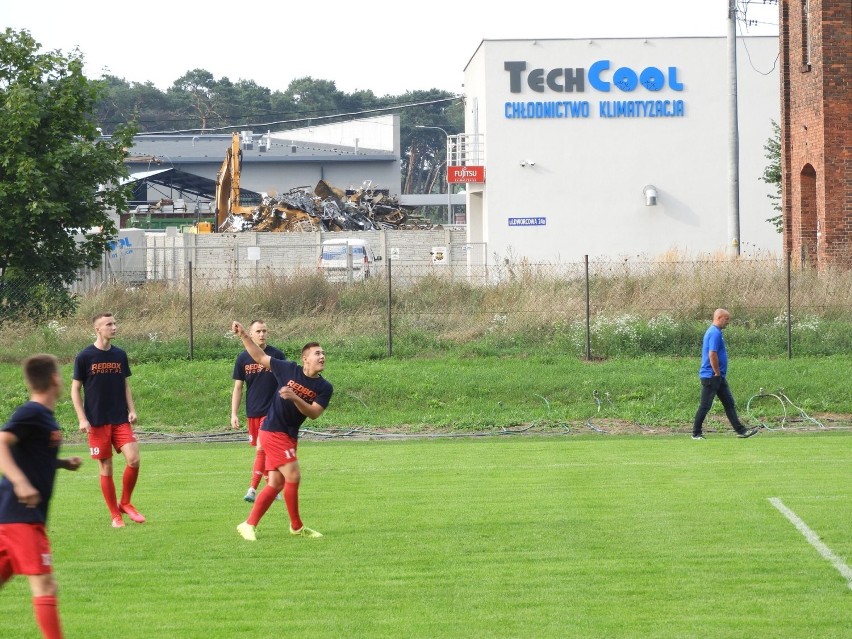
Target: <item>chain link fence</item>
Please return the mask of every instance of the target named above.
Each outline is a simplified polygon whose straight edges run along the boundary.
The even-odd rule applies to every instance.
[[[71,290],[56,288],[51,292],[21,276],[2,280],[0,337],[21,349],[63,351],[67,341],[73,352],[91,338],[90,317],[107,309],[118,317],[122,342],[133,342],[137,356],[195,357],[221,351],[231,320],[265,319],[277,341],[300,343],[314,339],[378,356],[432,351],[451,345],[469,345],[476,352],[515,352],[542,348],[589,358],[651,354],[694,356],[715,307],[730,308],[734,319],[727,333],[739,351],[769,356],[816,355],[852,352],[852,272],[794,268],[780,259],[633,259],[538,263],[487,255],[487,246],[465,244],[463,232],[444,230],[402,239],[378,231],[373,238],[378,256],[368,275],[353,267],[343,281],[330,281],[318,262],[323,238],[318,234],[238,234],[217,242],[162,236],[124,256],[114,250],[97,270],[82,273]],[[39,325],[34,337],[22,340],[11,334],[25,318]],[[270,235],[297,235],[282,244]]]

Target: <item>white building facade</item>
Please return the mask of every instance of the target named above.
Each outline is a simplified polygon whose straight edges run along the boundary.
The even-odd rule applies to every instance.
[[[738,120],[735,132],[730,119],[733,70],[726,37],[712,38],[587,39],[579,40],[483,40],[465,69],[465,133],[452,140],[450,166],[464,164],[479,182],[466,182],[468,238],[470,263],[496,264],[509,259],[524,259],[534,263],[582,260],[585,254],[593,258],[657,257],[667,253],[693,257],[723,253],[749,255],[781,252],[781,236],[767,219],[777,214],[768,196],[777,190],[760,179],[769,163],[764,146],[774,136],[772,121],[778,122],[780,109],[777,37],[744,37],[736,42],[736,96]]]

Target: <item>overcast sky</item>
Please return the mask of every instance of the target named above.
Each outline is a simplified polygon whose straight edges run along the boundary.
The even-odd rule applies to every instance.
[[[211,72],[216,79],[251,80],[274,91],[285,90],[293,79],[305,77],[333,81],[340,91],[372,90],[377,96],[398,95],[410,90],[437,89],[462,94],[463,70],[483,39],[601,38],[727,35],[727,0],[591,0],[568,2],[511,2],[504,0],[431,0],[415,3],[404,0],[379,0],[304,2],[249,0],[222,2],[187,0],[145,0],[129,3],[101,0],[0,0],[3,28],[27,29],[45,50],[59,49],[68,54],[77,47],[85,57],[88,77],[98,78],[107,73],[132,82],[150,82],[164,90],[187,71],[198,68]],[[776,2],[738,0],[739,5],[753,25],[738,24],[738,34],[778,35],[778,7]]]

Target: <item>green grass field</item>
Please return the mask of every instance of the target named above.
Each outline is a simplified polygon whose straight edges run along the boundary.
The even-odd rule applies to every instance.
[[[521,357],[483,357],[454,355],[439,358],[350,360],[331,352],[324,375],[335,387],[330,407],[320,419],[305,425],[313,429],[353,428],[419,432],[434,430],[469,432],[534,425],[561,430],[564,424],[581,431],[589,418],[633,424],[637,433],[642,425],[660,432],[690,432],[701,390],[697,378],[698,358],[627,358],[588,363],[559,353],[536,353]],[[173,434],[229,432],[233,361],[239,351],[236,347],[228,358],[216,360],[131,363],[133,374],[130,381],[139,417],[138,430]],[[763,387],[771,392],[782,387],[795,404],[828,427],[852,427],[852,404],[847,371],[852,370],[852,354],[840,356],[781,359],[733,357],[728,377],[742,418],[751,426],[763,421],[779,426],[780,406],[769,398],[756,402],[751,415],[746,409],[749,399]],[[0,364],[0,414],[4,420],[28,397],[19,364]],[[71,364],[64,365],[65,390],[56,411],[58,421],[66,430],[66,440],[77,436],[77,421],[70,398]],[[708,420],[707,428],[731,429],[717,400]],[[602,406],[598,411],[593,393],[599,391]],[[790,417],[800,421],[798,412],[790,408]]]
[[[780,498],[847,567],[852,563],[852,436],[847,432],[765,432],[743,441],[726,431],[696,442],[685,436],[618,436],[603,434],[540,437],[520,435],[387,441],[303,441],[299,451],[304,475],[300,502],[304,521],[326,535],[318,540],[289,537],[284,507],[276,502],[259,526],[257,543],[244,542],[234,530],[250,509],[243,500],[253,452],[247,444],[147,444],[142,446],[143,465],[134,501],[149,523],[113,530],[98,488],[96,464],[89,459],[78,473],[61,472],[49,524],[67,638],[330,638],[613,637],[706,638],[778,637],[847,638],[852,630],[852,583],[837,566],[826,560],[768,499]],[[26,579],[17,576],[0,594],[0,636],[18,639],[37,637]],[[67,446],[63,454],[83,454],[82,448]]]

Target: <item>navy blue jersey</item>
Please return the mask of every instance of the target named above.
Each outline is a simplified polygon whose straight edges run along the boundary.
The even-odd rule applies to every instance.
[[[276,380],[271,371],[266,369],[255,361],[245,350],[237,357],[233,372],[233,379],[244,381],[246,388],[246,416],[252,418],[265,416],[278,387]],[[271,345],[266,345],[264,353],[274,359],[285,359],[283,352]]]
[[[0,524],[11,523],[45,523],[47,518],[48,505],[52,495],[56,472],[56,462],[62,439],[62,434],[52,411],[40,403],[29,401],[18,408],[2,429],[11,433],[18,439],[17,444],[11,447],[11,453],[14,461],[41,496],[41,502],[34,508],[28,508],[19,502],[11,483],[5,476],[0,480]]]
[[[128,409],[126,397],[126,378],[132,374],[125,351],[113,345],[107,350],[101,350],[93,344],[81,351],[75,359],[73,374],[73,379],[82,382],[84,394],[84,411],[91,426],[96,427],[110,424],[114,425],[128,423]]]
[[[316,403],[327,409],[333,390],[332,385],[321,376],[314,378],[305,375],[302,368],[295,363],[286,359],[284,360],[270,360],[271,368],[279,388],[289,386],[303,399],[308,403]],[[295,440],[298,438],[299,428],[306,418],[289,399],[284,401],[276,391],[273,398],[267,417],[260,430],[283,432]]]

